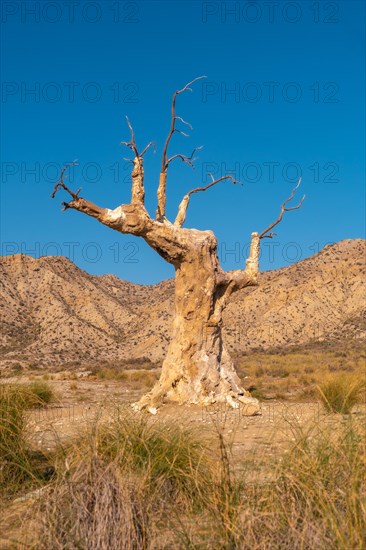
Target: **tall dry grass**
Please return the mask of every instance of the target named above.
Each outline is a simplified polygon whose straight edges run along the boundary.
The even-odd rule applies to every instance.
[[[304,428],[293,421],[291,426],[293,441],[287,452],[277,456],[270,481],[264,481],[250,466],[243,472],[235,468],[232,453],[232,442],[224,420],[214,423],[214,438],[208,447],[197,430],[158,418],[131,414],[125,409],[116,407],[108,417],[101,418],[73,441],[59,446],[54,459],[56,474],[47,484],[29,509],[27,517],[35,539],[34,547],[46,550],[65,548],[69,550],[151,549],[304,550],[362,550],[366,545],[365,430],[357,415],[351,415],[342,423],[324,425],[319,421]],[[2,468],[16,465],[16,486],[28,490],[27,479],[38,480],[26,446],[25,404],[22,410],[7,387],[8,394],[2,394],[0,444],[7,454],[3,457]],[[255,455],[247,451],[246,460],[251,458],[255,468]]]
[[[83,548],[103,550],[118,549],[125,550],[146,548],[150,540],[149,507],[142,491],[141,482],[138,478],[133,479],[123,475],[114,461],[108,463],[96,454],[81,459],[66,475],[61,475],[58,479],[44,495],[38,515],[41,527],[37,548],[46,550],[79,549]]]
[[[177,542],[174,527],[179,511],[188,514],[194,509],[201,506],[204,492],[209,488],[209,460],[204,454],[204,447],[191,430],[167,423],[155,422],[144,416],[133,416],[126,410],[117,408],[106,424],[97,422],[89,433],[85,433],[71,444],[59,450],[58,463],[58,475],[38,503],[37,517],[42,518],[39,547],[44,549],[79,548],[117,549],[163,548],[161,537],[171,544]]]
[[[365,460],[365,432],[350,420],[341,430],[335,433],[332,427],[322,428],[320,424],[315,424],[305,431],[294,425],[295,445],[278,466],[274,482],[263,489],[256,487],[251,511],[242,525],[242,534],[250,532],[251,547],[274,549],[286,548],[301,549],[363,549],[366,541]]]
[[[53,469],[47,465],[47,458],[41,453],[30,450],[27,443],[27,432],[26,411],[33,407],[41,407],[50,402],[54,395],[51,389],[45,383],[24,385],[12,384],[0,384],[0,489],[4,499],[6,494],[13,495],[18,491],[44,482],[51,473]]]
[[[237,472],[233,466],[230,443],[227,439],[223,425],[216,425],[216,453],[204,447],[198,434],[175,425],[127,415],[119,411],[113,421],[99,426],[60,455],[58,477],[51,484],[40,505],[42,524],[39,547],[45,550],[53,548],[84,549],[94,548],[179,549],[216,549],[266,550],[363,549],[366,541],[365,470],[365,434],[358,423],[350,419],[339,430],[316,423],[304,430],[296,424],[291,425],[295,442],[289,452],[279,458],[270,482],[253,481],[253,471]]]

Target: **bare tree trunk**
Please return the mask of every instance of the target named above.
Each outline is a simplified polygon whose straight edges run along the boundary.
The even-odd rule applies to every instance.
[[[222,339],[222,313],[231,294],[247,286],[256,285],[259,266],[260,240],[274,235],[271,231],[282,219],[284,212],[299,208],[303,200],[296,207],[286,207],[287,203],[293,198],[297,185],[290,196],[282,205],[279,218],[261,233],[252,233],[250,252],[245,269],[226,272],[222,270],[217,255],[217,240],[212,231],[201,231],[183,228],[191,195],[205,191],[223,180],[236,181],[229,175],[221,177],[205,186],[196,188],[188,192],[180,203],[174,225],[165,217],[167,174],[170,163],[177,158],[192,167],[196,148],[189,157],[179,154],[168,157],[167,153],[170,140],[175,132],[184,133],[175,128],[177,119],[189,126],[182,118],[175,115],[176,96],[189,89],[189,84],[173,94],[171,127],[165,144],[157,194],[158,206],[155,220],[150,217],[144,205],[145,198],[143,156],[152,144],[148,144],[142,152],[138,152],[132,127],[127,118],[131,134],[131,142],[122,142],[133,151],[132,187],[130,204],[123,204],[113,210],[102,208],[79,196],[80,189],[75,193],[66,186],[63,179],[67,166],[62,170],[60,180],[56,185],[52,197],[62,188],[71,195],[72,201],[63,204],[65,209],[71,208],[95,218],[100,222],[116,231],[142,237],[156,252],[175,267],[176,274],[175,289],[175,314],[172,337],[166,358],[163,363],[160,379],[151,391],[134,405],[137,410],[146,409],[153,413],[164,400],[182,403],[208,404],[216,402],[225,402],[234,407],[243,404],[244,414],[258,414],[260,404],[243,389]]]
[[[210,246],[201,246],[200,251],[196,258],[190,258],[176,268],[175,289],[175,312],[171,342],[163,364],[160,378],[153,390],[139,402],[138,407],[159,406],[164,399],[181,403],[207,404],[217,402],[229,402],[233,407],[236,397],[247,405],[248,413],[252,414],[259,409],[256,400],[248,398],[249,394],[242,388],[231,359],[224,345],[222,337],[222,315],[227,295],[227,281],[217,269],[216,251],[209,251]]]

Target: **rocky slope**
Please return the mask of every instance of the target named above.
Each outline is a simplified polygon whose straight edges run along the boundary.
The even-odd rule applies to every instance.
[[[174,304],[174,281],[169,280],[153,286],[141,286],[126,282],[112,275],[92,276],[81,270],[65,257],[43,257],[37,260],[23,254],[0,258],[1,288],[0,300],[1,322],[1,366],[51,366],[60,368],[70,363],[86,366],[102,360],[114,363],[138,362],[143,357],[145,362],[160,363],[167,347]],[[259,287],[246,289],[233,296],[224,316],[226,341],[230,352],[237,354],[260,348],[264,349],[325,340],[360,339],[366,336],[366,298],[365,262],[366,242],[359,239],[342,241],[327,247],[312,257],[285,268],[261,274]]]

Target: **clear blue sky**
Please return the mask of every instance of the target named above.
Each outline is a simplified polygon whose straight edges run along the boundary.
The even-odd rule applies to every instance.
[[[172,92],[196,76],[207,75],[207,80],[195,84],[193,92],[180,97],[176,112],[193,125],[189,139],[177,135],[170,151],[189,153],[196,145],[204,145],[198,156],[195,171],[178,163],[172,168],[168,183],[168,215],[174,217],[178,203],[186,191],[207,181],[207,171],[219,176],[232,169],[244,185],[235,187],[225,182],[203,194],[193,196],[186,226],[214,230],[220,242],[219,254],[224,268],[233,269],[244,265],[245,247],[253,230],[261,230],[277,217],[281,201],[288,195],[298,174],[302,173],[302,192],[308,196],[301,210],[289,213],[273,242],[267,240],[260,267],[264,270],[280,267],[313,254],[327,243],[364,236],[365,209],[365,108],[365,5],[364,1],[330,2],[170,2],[166,1],[112,2],[13,2],[2,1],[2,253],[61,254],[68,256],[79,266],[92,274],[113,273],[124,279],[139,283],[154,283],[173,275],[173,269],[141,240],[115,232],[74,211],[60,212],[61,192],[54,201],[50,197],[58,165],[77,158],[81,165],[74,171],[72,187],[82,187],[81,195],[109,209],[129,201],[129,177],[123,157],[128,153],[118,143],[129,138],[124,116],[128,115],[134,127],[140,148],[153,139],[157,144],[157,154],[148,153],[145,160],[147,207],[152,215],[156,208],[156,191],[162,148],[170,123],[170,104]]]

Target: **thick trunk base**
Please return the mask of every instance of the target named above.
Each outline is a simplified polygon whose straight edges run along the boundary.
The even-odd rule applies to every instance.
[[[193,339],[192,333],[189,340],[178,341],[173,339],[162,367],[162,372],[160,378],[151,391],[134,404],[135,411],[145,409],[154,414],[163,403],[192,404],[203,406],[207,406],[217,403],[225,403],[234,408],[240,408],[243,415],[253,415],[260,414],[260,405],[257,399],[253,398],[242,386],[231,359],[221,341],[221,330],[216,328],[209,337],[200,342],[200,349],[197,349],[197,342],[200,338]]]

